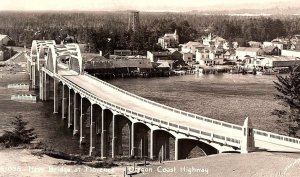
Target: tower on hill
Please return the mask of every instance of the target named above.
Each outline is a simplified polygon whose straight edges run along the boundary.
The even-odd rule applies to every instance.
[[[129,19],[128,26],[128,30],[130,30],[134,31],[134,32],[139,30],[139,24],[140,26],[139,17],[139,11],[129,11]]]

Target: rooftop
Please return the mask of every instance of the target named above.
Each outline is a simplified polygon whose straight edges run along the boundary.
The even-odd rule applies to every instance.
[[[245,51],[252,52],[256,52],[262,49],[258,48],[246,47],[245,47],[240,47],[235,50],[237,51],[244,51],[247,52]]]
[[[12,40],[8,35],[4,35],[0,34],[0,40],[1,40],[7,37],[11,40]]]

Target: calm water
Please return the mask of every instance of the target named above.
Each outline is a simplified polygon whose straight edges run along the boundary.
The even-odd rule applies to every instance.
[[[232,75],[228,74],[222,75],[190,75],[166,78],[134,79],[126,79],[110,80],[109,82],[126,90],[155,101],[177,108],[213,118],[239,124],[241,125],[247,115],[251,118],[255,127],[270,131],[278,132],[281,128],[275,124],[276,117],[269,115],[274,108],[279,106],[272,97],[276,90],[273,87],[273,80],[276,80],[275,76]],[[53,102],[39,102],[35,104],[23,103],[14,102],[10,100],[10,95],[20,92],[6,89],[7,84],[13,82],[9,80],[4,82],[0,82],[0,109],[1,113],[0,120],[0,130],[9,128],[12,117],[20,114],[31,123],[28,125],[34,127],[41,141],[58,150],[70,153],[79,153],[86,152],[87,148],[80,147],[78,137],[72,137],[72,130],[67,128],[66,122],[62,120],[60,115],[53,114]],[[28,77],[23,76],[14,81],[15,83],[28,82]]]
[[[201,115],[242,125],[245,117],[249,116],[253,122],[255,128],[266,130],[271,130],[275,132],[279,131],[280,127],[275,124],[276,117],[271,115],[272,110],[279,107],[278,103],[274,100],[274,94],[276,91],[273,85],[273,81],[276,80],[276,76],[258,75],[260,76],[248,75],[226,74],[222,74],[218,75],[190,75],[165,78],[156,78],[144,79],[140,78],[136,79],[122,79],[109,81],[110,83],[141,96],[170,106]]]

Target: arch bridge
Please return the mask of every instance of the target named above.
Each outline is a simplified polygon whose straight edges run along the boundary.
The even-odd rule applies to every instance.
[[[121,89],[97,78],[83,72],[83,63],[78,44],[57,45],[52,41],[33,41],[32,46],[31,55],[27,56],[29,67],[38,69],[29,69],[29,73],[32,78],[38,77],[39,81],[32,85],[39,86],[40,99],[44,101],[49,100],[53,100],[53,109],[54,113],[60,113],[63,119],[67,120],[69,128],[73,129],[73,134],[79,136],[79,143],[85,143],[89,145],[89,154],[101,156],[103,158],[109,157],[113,158],[121,156],[130,156],[147,157],[152,159],[171,160],[176,160],[226,152],[235,151],[245,153],[259,149],[264,149],[274,151],[300,151],[300,139],[293,138],[269,132],[253,129],[250,121],[247,117],[243,126],[229,123],[194,114],[157,103]]]

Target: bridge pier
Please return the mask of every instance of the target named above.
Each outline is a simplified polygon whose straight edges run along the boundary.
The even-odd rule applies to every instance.
[[[151,129],[150,132],[150,159],[152,159],[153,161],[154,157],[154,134],[153,136],[154,130]]]
[[[62,119],[66,119],[67,112],[67,108],[68,96],[67,89],[68,89],[66,85],[63,85],[62,94]]]
[[[46,74],[48,73],[44,73],[44,84],[43,89],[44,87],[44,94],[43,92],[44,98],[44,99],[46,102],[49,98],[50,90],[49,86],[50,88],[50,79],[48,75]]]
[[[59,99],[59,82],[54,78],[53,77],[54,81],[54,112],[52,113],[56,114],[58,113]]]
[[[35,61],[33,65],[31,65],[31,74],[32,86],[33,90],[36,86],[36,72]]]
[[[80,98],[78,94],[79,93],[74,93],[74,122],[73,131],[73,135],[77,135],[79,130],[80,120],[79,121],[80,113],[79,109],[80,105]]]
[[[101,131],[102,129],[101,136],[101,158],[106,158],[106,135],[107,137],[106,133],[107,134],[105,126],[105,109],[102,109],[102,114],[101,118],[102,116],[101,123]]]
[[[87,111],[91,104],[86,98],[81,98],[81,100],[80,107],[81,105],[80,112],[80,127],[79,125],[80,133],[80,144],[86,143],[86,128],[87,122],[86,118],[87,119],[86,115]]]
[[[43,95],[44,91],[43,92],[44,86],[44,82],[43,84],[44,78],[44,71],[40,70],[40,71],[39,75],[40,73],[39,82],[40,82],[39,87],[39,96],[42,101],[44,100],[43,96],[44,97]]]
[[[115,125],[116,127],[115,123],[116,125],[115,121],[115,117],[116,117],[114,113],[113,112],[112,123],[112,158],[115,158],[116,148],[116,140],[117,142],[116,130]]]
[[[175,158],[173,159],[178,160],[179,160],[179,156],[178,158],[179,154],[179,146],[178,148],[179,144],[178,141],[179,141],[177,137],[175,137],[175,156],[174,154]]]
[[[74,93],[71,88],[70,90],[69,88],[69,97],[68,101],[69,99],[68,108],[68,128],[71,128],[73,125],[73,121],[74,107],[73,103],[74,99]]]
[[[135,143],[134,138],[135,138],[134,134],[135,132],[134,128],[135,124],[136,123],[132,122],[131,127],[131,134],[130,132],[131,138],[131,156],[135,156]]]
[[[93,106],[91,103],[90,112],[90,147],[89,154],[90,156],[95,154],[96,136],[95,138],[96,134],[96,130],[94,116],[94,111]]]

